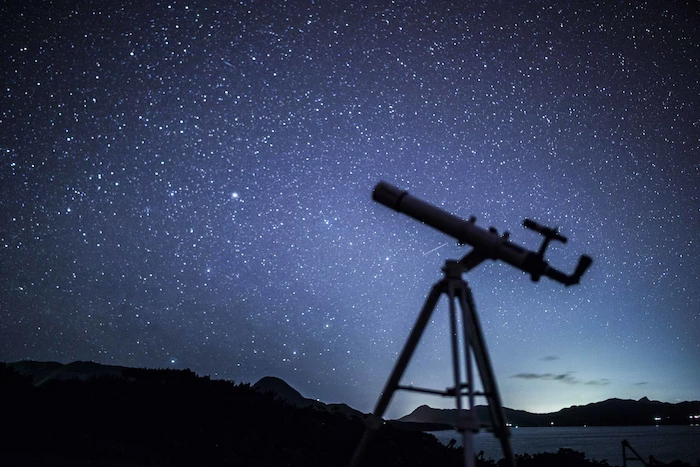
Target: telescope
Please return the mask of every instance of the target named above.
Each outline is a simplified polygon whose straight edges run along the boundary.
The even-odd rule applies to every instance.
[[[471,245],[474,249],[458,262],[468,270],[487,259],[500,260],[517,268],[530,275],[532,281],[538,281],[543,275],[567,286],[578,284],[581,278],[592,262],[591,257],[582,254],[573,273],[569,275],[550,266],[544,258],[545,251],[552,239],[566,244],[567,238],[559,234],[557,229],[541,225],[530,219],[524,219],[523,226],[538,233],[545,237],[537,253],[510,242],[508,231],[501,235],[493,228],[485,229],[476,225],[476,220],[473,216],[468,220],[462,219],[422,200],[382,180],[375,187],[373,193],[374,200],[392,209],[405,214],[438,230],[454,238],[461,244]]]
[[[417,198],[385,182],[379,182],[374,189],[372,196],[375,201],[424,223],[456,239],[461,244],[471,245],[472,249],[459,261],[447,260],[443,269],[445,277],[433,286],[379,399],[372,414],[366,419],[367,426],[353,456],[351,467],[362,466],[362,458],[373,432],[381,426],[382,418],[393,395],[398,390],[403,390],[455,398],[458,417],[456,429],[462,433],[464,462],[464,467],[474,467],[473,436],[482,426],[472,411],[475,397],[482,396],[487,399],[493,434],[499,439],[507,465],[514,467],[515,463],[509,440],[510,433],[473,300],[471,290],[461,276],[487,259],[503,261],[529,274],[533,281],[538,281],[543,275],[567,286],[577,284],[592,262],[590,256],[582,255],[573,273],[568,275],[550,266],[544,258],[547,247],[554,240],[564,243],[568,240],[554,228],[541,225],[531,219],[525,219],[523,226],[545,237],[538,251],[534,252],[515,244],[509,240],[510,234],[499,235],[495,228],[485,229],[477,226],[475,218],[464,220]],[[454,386],[443,390],[401,385],[400,381],[442,294],[449,297],[449,316]],[[482,392],[475,390],[472,360],[476,364],[483,388]],[[460,342],[458,326],[457,307],[461,310],[462,337]],[[466,370],[466,382],[462,377],[462,369]],[[464,408],[463,397],[467,403]]]

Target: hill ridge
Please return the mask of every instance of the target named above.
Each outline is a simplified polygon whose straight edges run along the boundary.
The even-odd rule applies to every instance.
[[[691,417],[700,415],[700,401],[690,401],[675,403],[652,401],[644,397],[639,400],[612,398],[579,406],[571,406],[555,412],[539,414],[504,407],[504,414],[507,422],[515,426],[623,426],[646,425],[680,425],[694,423]],[[401,422],[436,424],[440,423],[454,426],[457,419],[457,409],[437,409],[421,406],[409,414],[397,420]],[[481,405],[473,408],[477,418],[482,421],[490,420],[488,406]]]
[[[508,408],[504,408],[506,420],[515,426],[546,426],[553,425],[565,426],[600,425],[604,426],[623,425],[688,424],[692,415],[700,415],[700,401],[688,401],[673,403],[651,400],[645,396],[637,400],[630,399],[612,398],[583,405],[574,405],[555,412],[541,414]],[[66,364],[25,360],[6,364],[21,374],[32,377],[34,386],[38,386],[52,380],[87,379],[104,376],[123,377],[128,373],[132,374],[140,369],[114,365],[106,365],[89,361],[76,361]],[[329,404],[305,397],[298,391],[281,378],[274,376],[265,376],[251,386],[261,392],[271,392],[279,399],[291,405],[302,408],[309,407],[342,413],[351,417],[364,417],[363,413],[343,403]],[[436,409],[424,404],[418,407],[410,413],[396,420],[398,422],[417,424],[423,423],[454,426],[457,414],[456,409]],[[474,409],[478,418],[483,421],[489,421],[488,407],[477,405]],[[166,371],[191,373],[190,377],[197,376],[189,370],[164,370]]]

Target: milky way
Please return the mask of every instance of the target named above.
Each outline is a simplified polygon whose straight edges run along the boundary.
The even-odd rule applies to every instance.
[[[567,288],[545,278],[538,283],[504,263],[485,263],[465,276],[473,291],[505,406],[544,412],[613,397],[670,401],[700,399],[700,251],[699,12],[690,2],[588,5],[564,8],[541,2],[505,2],[470,6],[457,2],[383,2],[378,6],[340,2],[98,2],[74,7],[65,2],[26,1],[2,4],[1,108],[0,360],[91,360],[107,364],[191,369],[199,374],[251,383],[266,375],[280,376],[308,397],[371,410],[427,294],[446,259],[462,257],[469,249],[435,230],[371,201],[373,186],[382,179],[461,217],[477,216],[477,225],[511,231],[511,241],[536,251],[541,238],[521,226],[525,217],[559,228],[570,242],[549,247],[551,265],[570,273],[580,254],[590,254],[595,262],[580,285]],[[404,382],[443,389],[452,384],[446,313],[438,309],[406,375]],[[422,403],[451,407],[450,400],[400,394],[388,414],[399,417]]]

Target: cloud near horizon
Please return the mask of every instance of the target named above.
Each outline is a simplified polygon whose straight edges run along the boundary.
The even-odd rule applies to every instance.
[[[511,376],[511,378],[534,380],[555,381],[570,384],[601,385],[610,385],[610,379],[604,378],[595,380],[583,381],[574,377],[571,372],[561,374],[545,373],[521,373]]]

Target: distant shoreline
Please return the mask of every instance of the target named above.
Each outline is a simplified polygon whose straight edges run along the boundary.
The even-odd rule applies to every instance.
[[[652,401],[645,397],[638,400],[609,399],[604,401],[563,409],[555,413],[537,414],[506,408],[502,409],[507,423],[511,426],[530,427],[567,426],[573,427],[596,426],[653,426],[690,425],[697,424],[700,419],[700,401],[691,401],[672,404],[658,401]],[[457,409],[437,409],[424,405],[417,408],[411,413],[398,419],[397,422],[426,423],[436,425],[455,426],[459,418]],[[490,412],[488,407],[481,405],[473,408],[474,416],[481,421],[490,421]]]
[[[540,428],[544,429],[551,428],[622,428],[645,427],[699,427],[700,430],[700,425],[690,424],[662,424],[658,425],[652,424],[641,424],[637,425],[567,425],[531,426],[525,425],[511,426],[507,427],[512,430],[523,428]],[[426,428],[418,429],[416,426],[415,431],[431,432],[448,431],[457,431],[454,427],[450,426],[438,425],[433,429],[430,428],[431,424],[426,424]],[[478,432],[490,432],[488,430],[483,429]],[[399,424],[397,427],[401,427]]]
[[[511,430],[510,443],[515,453],[556,452],[560,448],[570,448],[585,454],[588,459],[606,459],[612,464],[622,465],[622,441],[626,440],[646,461],[649,455],[653,455],[655,459],[668,463],[677,460],[695,465],[700,458],[700,427],[687,425],[648,426],[562,427],[521,427]],[[498,440],[488,432],[482,431],[473,437],[476,452],[483,450],[487,457],[497,459],[503,456]],[[461,445],[462,440],[461,433],[454,431],[431,432],[441,443],[448,445],[451,439],[456,439],[456,445]]]

